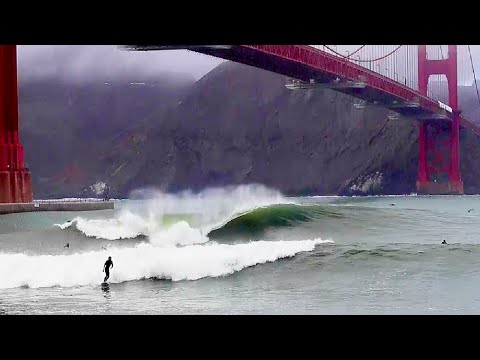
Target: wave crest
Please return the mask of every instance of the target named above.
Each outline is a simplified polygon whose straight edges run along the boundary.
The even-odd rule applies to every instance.
[[[208,189],[198,194],[187,192],[176,194],[155,193],[153,199],[147,200],[137,205],[133,202],[120,210],[113,219],[87,219],[80,217],[56,226],[63,230],[71,228],[75,228],[88,237],[109,240],[133,239],[142,236],[147,236],[150,240],[156,239],[155,244],[160,245],[159,239],[165,239],[168,244],[176,243],[165,238],[169,234],[176,232],[170,228],[183,228],[187,233],[188,240],[176,242],[180,245],[205,242],[206,237],[211,230],[221,226],[238,215],[258,208],[270,206],[276,204],[295,204],[282,196],[279,192],[260,186],[249,185],[228,188]],[[198,229],[197,240],[193,240],[193,229]]]
[[[202,278],[226,276],[251,266],[272,262],[282,258],[292,257],[301,252],[309,252],[314,250],[317,245],[334,242],[318,239],[312,240],[288,241],[261,241],[232,245],[212,243],[182,247],[157,247],[150,244],[140,244],[133,248],[113,249],[108,251],[92,252],[70,255],[57,255],[30,256],[23,254],[0,254],[0,273],[9,273],[9,277],[0,277],[0,288],[29,287],[33,288],[58,286],[65,287],[93,285],[100,284],[103,278],[103,273],[99,270],[108,256],[112,256],[114,267],[111,273],[110,282],[115,283],[152,278],[165,279],[174,281],[189,280],[197,280]]]

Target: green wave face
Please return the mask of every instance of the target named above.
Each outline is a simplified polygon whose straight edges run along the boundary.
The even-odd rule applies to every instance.
[[[162,219],[163,225],[168,226],[166,227],[171,226],[178,222],[183,221],[187,222],[189,224],[194,223],[196,216],[195,214],[163,214]]]
[[[323,206],[278,205],[274,205],[269,207],[261,208],[256,209],[238,216],[229,221],[223,226],[209,232],[208,237],[212,239],[229,237],[237,235],[258,235],[263,233],[268,229],[273,228],[297,226],[303,223],[309,222],[324,217],[341,217],[341,215]]]

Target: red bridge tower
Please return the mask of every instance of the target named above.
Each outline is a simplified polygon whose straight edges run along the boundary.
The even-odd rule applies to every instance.
[[[419,92],[426,96],[427,94],[429,76],[438,74],[447,76],[449,105],[452,110],[452,119],[445,129],[448,136],[445,141],[439,137],[440,125],[437,120],[421,121],[419,125],[419,161],[417,187],[417,192],[421,194],[463,194],[464,190],[459,167],[459,140],[460,112],[458,108],[457,69],[457,45],[448,45],[448,58],[440,60],[431,60],[427,58],[427,45],[418,45],[418,76]],[[442,179],[442,175],[449,177]]]
[[[18,98],[17,75],[17,68],[16,45],[0,45],[0,203],[27,203],[33,201],[30,173],[28,169],[24,167],[24,152],[18,136]]]

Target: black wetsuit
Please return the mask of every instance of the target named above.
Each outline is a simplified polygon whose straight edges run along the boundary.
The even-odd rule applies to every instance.
[[[105,271],[106,275],[104,279],[104,281],[105,283],[107,279],[108,281],[109,275],[110,266],[114,267],[113,266],[113,262],[109,259],[110,260],[107,260],[104,266],[105,267]]]

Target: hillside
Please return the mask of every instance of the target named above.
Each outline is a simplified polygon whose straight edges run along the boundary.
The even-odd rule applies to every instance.
[[[353,107],[353,98],[327,90],[293,91],[285,89],[285,77],[238,64],[224,63],[195,84],[186,82],[176,90],[143,86],[139,89],[123,83],[113,88],[97,85],[90,88],[37,84],[38,88],[27,84],[21,90],[22,137],[33,176],[35,197],[79,196],[87,194],[89,186],[98,181],[108,182],[113,196],[125,197],[136,188],[154,187],[169,191],[246,183],[261,183],[292,195],[359,194],[401,194],[415,191],[417,164],[417,127],[411,119],[388,120],[386,110],[370,108],[359,110]],[[466,191],[480,192],[479,171],[475,165],[480,157],[478,141],[470,134],[462,134],[462,170]],[[473,110],[472,89],[466,89],[461,100]]]
[[[35,197],[75,196],[84,194],[84,188],[97,181],[97,175],[104,172],[105,163],[104,159],[106,151],[110,151],[112,139],[121,134],[125,134],[133,128],[140,127],[149,115],[161,112],[177,102],[195,82],[193,78],[174,78],[164,77],[145,84],[131,83],[127,80],[106,83],[102,81],[79,84],[62,82],[52,79],[34,82],[24,82],[19,84],[20,130],[21,140],[25,148],[25,159],[33,174],[32,179]],[[116,156],[124,157],[121,150]]]

